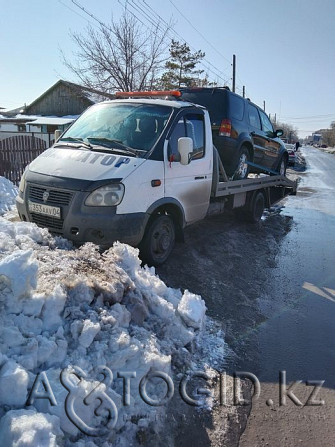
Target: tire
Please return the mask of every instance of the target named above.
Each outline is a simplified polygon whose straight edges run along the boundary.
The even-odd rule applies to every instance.
[[[247,178],[249,173],[249,166],[246,161],[251,161],[251,159],[249,151],[245,146],[241,146],[240,154],[237,167],[233,176],[234,180],[241,180]]]
[[[172,218],[167,215],[156,215],[149,223],[139,247],[140,249],[140,254],[142,261],[150,266],[157,266],[163,264],[169,256],[173,248],[175,241],[175,227]]]
[[[264,211],[265,207],[265,199],[264,194],[260,191],[259,191],[254,194],[253,200],[252,198],[251,208],[248,214],[248,221],[252,223],[256,223],[260,221]]]
[[[253,195],[250,206],[248,207],[245,206],[241,208],[237,208],[235,211],[235,216],[238,220],[247,222],[252,223],[256,223],[260,221],[264,211],[265,207],[265,198],[264,193],[260,191],[256,191]]]
[[[280,160],[279,164],[278,165],[278,171],[280,175],[286,175],[287,161],[286,157],[283,156]]]

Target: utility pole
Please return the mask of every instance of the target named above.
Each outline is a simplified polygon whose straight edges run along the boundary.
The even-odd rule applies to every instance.
[[[245,86],[243,86],[243,98],[245,98]]]
[[[233,54],[233,69],[232,86],[232,91],[235,92],[235,88],[236,72],[236,55]]]

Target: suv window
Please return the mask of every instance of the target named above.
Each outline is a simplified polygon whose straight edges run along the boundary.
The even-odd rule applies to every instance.
[[[191,158],[194,159],[202,158],[204,155],[205,140],[204,123],[204,119],[203,115],[197,114],[188,114],[180,118],[173,130],[169,139],[168,148],[168,152],[169,160],[174,161],[180,161],[180,155],[178,151],[178,139],[181,137],[188,137],[192,138],[193,142],[193,152]]]
[[[181,99],[192,103],[201,105],[207,108],[209,113],[212,125],[220,125],[223,116],[227,116],[228,112],[228,101],[227,97],[230,92],[224,89],[218,88],[186,88],[181,89],[182,94]]]
[[[243,120],[244,110],[244,100],[241,98],[232,94],[230,96],[230,103],[231,117],[241,121]]]
[[[262,125],[263,130],[266,134],[267,136],[272,137],[273,137],[273,127],[269,119],[266,114],[262,111],[260,110],[259,112],[260,114]]]
[[[252,127],[259,129],[261,129],[261,123],[257,108],[254,106],[250,104],[248,104],[248,112],[249,122]]]

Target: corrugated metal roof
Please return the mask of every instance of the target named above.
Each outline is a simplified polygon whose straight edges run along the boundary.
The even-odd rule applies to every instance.
[[[29,122],[29,125],[64,125],[73,122],[75,118],[60,118],[56,117],[52,118],[48,117],[41,117],[37,119],[36,119],[33,121]]]

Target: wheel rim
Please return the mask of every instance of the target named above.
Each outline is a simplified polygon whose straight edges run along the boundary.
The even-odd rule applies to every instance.
[[[247,163],[248,159],[247,155],[243,153],[240,158],[238,167],[237,172],[238,176],[243,178],[244,177],[247,175],[248,168],[248,164]]]
[[[173,227],[167,222],[160,222],[156,227],[154,232],[153,232],[151,245],[152,251],[155,257],[155,258],[159,259],[163,258],[168,255],[171,250],[172,245],[174,237]]]

